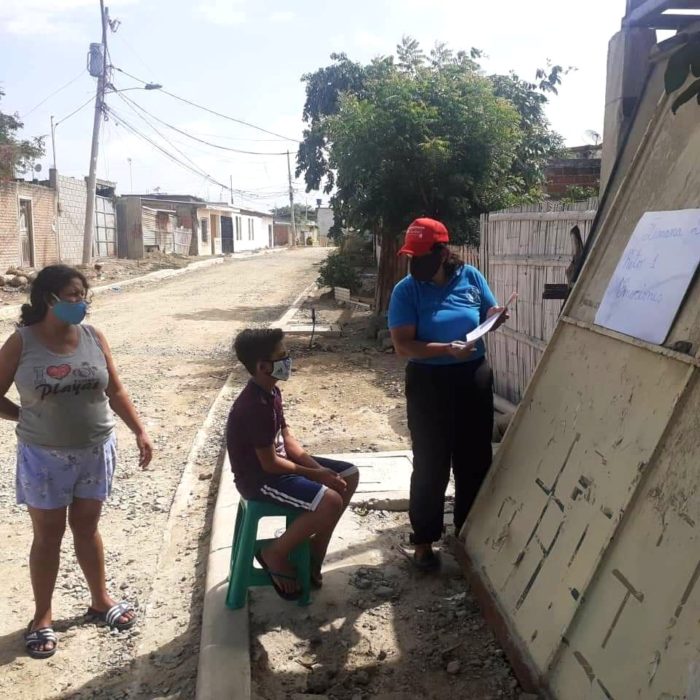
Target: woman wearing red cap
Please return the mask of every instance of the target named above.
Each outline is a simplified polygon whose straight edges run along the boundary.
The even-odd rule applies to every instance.
[[[454,523],[456,532],[460,530],[491,464],[491,443],[493,423],[492,373],[487,361],[483,341],[464,346],[465,335],[488,318],[502,311],[482,274],[475,268],[465,264],[446,247],[450,237],[442,222],[420,217],[409,226],[400,254],[410,256],[409,275],[398,283],[392,293],[389,309],[389,327],[396,352],[409,360],[406,370],[407,415],[414,457],[409,512],[413,533],[411,539],[415,547],[414,562],[421,570],[432,570],[440,565],[431,545],[442,537],[445,494],[452,466],[455,483]]]

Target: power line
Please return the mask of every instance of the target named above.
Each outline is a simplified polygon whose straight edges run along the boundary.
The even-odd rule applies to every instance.
[[[252,128],[272,136],[278,137],[286,141],[299,143],[298,139],[291,138],[269,130],[246,121],[229,116],[174,94],[160,87],[159,91],[175,99],[217,116],[242,125]],[[148,82],[134,76],[115,66],[112,66],[113,69],[145,85],[149,83]]]
[[[274,198],[276,194],[265,194],[233,188],[215,179],[191,161],[192,165],[182,161],[131,124],[112,108],[106,105],[105,107],[115,120],[115,124],[123,126],[131,133],[147,142],[170,160],[186,170],[219,187],[232,192],[241,199],[248,200],[264,200]]]
[[[124,96],[117,90],[114,91],[124,100],[128,101],[131,105],[161,124],[195,141],[213,148],[240,154],[248,155],[271,156],[285,156],[287,152],[261,152],[238,149],[215,144],[195,136],[185,131],[166,122],[148,111],[130,98]]]
[[[53,92],[32,108],[27,112],[21,116],[22,121],[24,119],[44,104],[50,99],[74,83],[83,76],[83,74],[87,71],[83,68],[80,73],[75,77],[59,88]]]
[[[200,177],[201,177],[218,186],[230,190],[229,186],[225,185],[218,181],[194,164],[190,165],[182,161],[161,146],[128,122],[112,108],[107,106],[106,109],[115,119],[115,123],[124,127],[134,135],[146,141],[169,159],[184,168]]]
[[[140,119],[156,133],[166,143],[178,153],[195,168],[200,169],[198,165],[186,154],[168,139],[155,127],[151,124],[130,105],[130,100],[122,95],[117,93],[121,100],[125,102],[139,119]]]
[[[62,123],[66,121],[86,107],[86,106],[90,104],[95,100],[95,96],[93,94],[88,100],[79,107],[73,111],[65,117],[56,122],[54,126],[57,126]]]

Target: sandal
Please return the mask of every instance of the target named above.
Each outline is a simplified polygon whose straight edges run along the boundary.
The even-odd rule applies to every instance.
[[[90,621],[99,622],[103,622],[113,629],[120,631],[124,631],[133,627],[137,620],[136,614],[126,622],[119,622],[119,618],[130,612],[136,612],[133,606],[123,600],[122,602],[116,604],[105,612],[101,612],[91,607],[87,610],[86,616]]]
[[[432,549],[429,553],[418,558],[414,552],[413,561],[414,566],[420,571],[425,572],[432,572],[441,568],[441,559]]]
[[[44,627],[32,630],[33,620],[29,624],[26,632],[24,636],[25,646],[30,657],[36,659],[45,659],[54,655],[57,648],[57,637],[52,627]],[[52,643],[54,648],[47,650],[39,650],[38,647],[48,644]]]
[[[301,590],[293,592],[288,592],[281,588],[274,578],[297,581],[297,577],[271,571],[263,559],[262,554],[259,550],[254,556],[262,568],[268,575],[275,591],[281,598],[287,601],[294,601],[299,599],[301,595]]]

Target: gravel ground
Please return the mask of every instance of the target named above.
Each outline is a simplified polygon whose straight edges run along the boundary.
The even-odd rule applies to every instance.
[[[462,700],[518,700],[523,696],[505,656],[486,624],[457,564],[447,547],[442,547],[442,571],[431,575],[417,572],[407,560],[406,544],[410,530],[407,514],[354,509],[345,514],[329,554],[323,589],[315,594],[311,607],[303,608],[281,602],[267,589],[255,589],[252,594],[252,657],[255,700],[303,700],[310,696],[317,700],[442,700],[453,697]]]
[[[26,563],[31,537],[28,516],[14,504],[14,436],[12,424],[0,423],[0,531],[5,543],[0,554],[0,577],[5,585],[0,601],[0,698],[179,697],[194,697],[204,569],[208,549],[209,521],[221,451],[221,430],[228,405],[220,407],[214,421],[219,430],[193,458],[184,500],[172,504],[196,434],[231,369],[230,343],[238,328],[274,321],[316,276],[316,266],[327,252],[319,249],[302,249],[274,255],[230,262],[160,283],[140,285],[95,298],[90,321],[106,333],[124,381],[154,440],[157,453],[150,471],[140,472],[132,438],[121,424],[118,430],[121,457],[112,498],[106,508],[102,526],[112,595],[139,604],[143,622],[130,632],[119,634],[83,622],[82,616],[90,600],[72,551],[72,541],[66,536],[54,604],[55,626],[60,636],[58,653],[48,661],[34,661],[24,655],[22,635],[33,610]],[[0,337],[4,339],[12,330],[11,322],[0,323]]]

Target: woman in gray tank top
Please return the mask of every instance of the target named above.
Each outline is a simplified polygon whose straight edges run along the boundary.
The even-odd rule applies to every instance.
[[[116,455],[113,412],[122,419],[136,436],[142,468],[147,467],[152,457],[152,444],[117,374],[109,347],[101,332],[83,323],[87,308],[88,281],[79,271],[59,264],[42,269],[32,286],[29,304],[23,306],[19,327],[0,350],[0,417],[17,422],[17,503],[26,505],[32,521],[34,536],[29,561],[36,611],[24,637],[28,654],[37,659],[54,655],[58,642],[52,627],[52,598],[59,567],[60,547],[67,519],[73,534],[76,554],[93,598],[86,615],[119,630],[131,627],[136,621],[136,612],[130,604],[113,600],[106,590],[103,546],[98,527],[102,504],[110,494]],[[20,407],[5,396],[14,381],[20,397]]]

